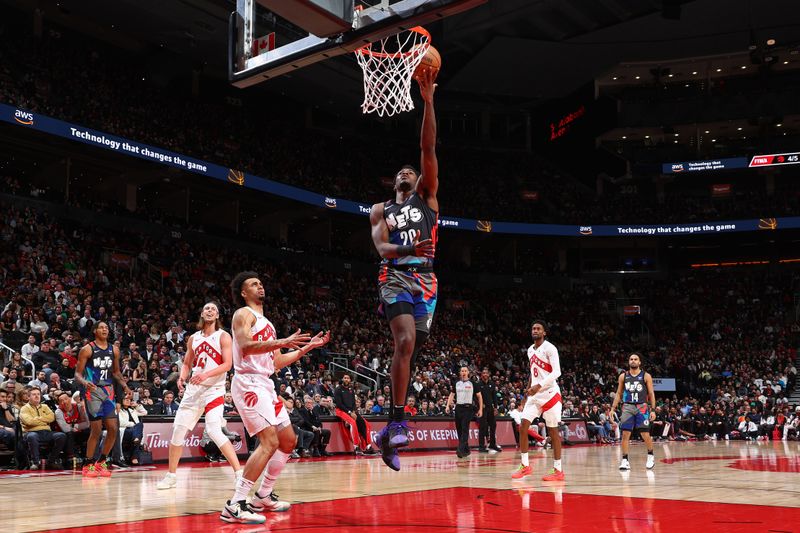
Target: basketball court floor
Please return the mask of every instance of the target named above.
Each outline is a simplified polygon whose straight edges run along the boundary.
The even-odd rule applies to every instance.
[[[550,451],[531,452],[535,475],[515,482],[509,477],[519,458],[512,448],[495,455],[477,454],[459,461],[453,452],[402,453],[403,470],[397,474],[385,467],[379,457],[339,457],[291,461],[280,478],[275,492],[294,505],[288,513],[267,514],[267,523],[257,526],[225,524],[218,517],[222,504],[232,494],[233,474],[226,464],[189,463],[178,469],[179,488],[161,492],[155,488],[166,467],[161,465],[116,471],[110,479],[84,479],[74,473],[2,473],[0,497],[3,530],[19,532],[37,531],[104,532],[284,531],[323,532],[335,531],[450,532],[610,531],[800,531],[800,442],[704,442],[656,444],[656,469],[644,469],[645,451],[641,444],[631,446],[632,471],[623,473],[618,470],[621,453],[619,446],[577,446],[564,449],[565,482],[545,483],[540,478],[551,467]]]

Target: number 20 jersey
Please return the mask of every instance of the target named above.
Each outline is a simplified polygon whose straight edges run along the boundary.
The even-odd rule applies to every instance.
[[[415,192],[404,202],[399,204],[392,199],[384,203],[384,219],[389,231],[389,243],[402,246],[412,245],[417,235],[420,242],[431,238],[435,247],[438,237],[438,214],[429,207],[424,199]],[[407,265],[433,267],[433,259],[411,256],[407,256],[383,261],[393,265]]]

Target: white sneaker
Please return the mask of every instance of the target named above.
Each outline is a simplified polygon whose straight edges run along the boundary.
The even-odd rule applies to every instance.
[[[647,456],[646,467],[647,469],[651,469],[655,467],[655,462],[654,455],[648,454]]]
[[[628,459],[623,458],[620,463],[619,470],[630,470],[630,466],[629,461]]]
[[[177,478],[176,474],[167,473],[163,479],[157,483],[157,490],[163,490],[173,488],[175,488],[177,484]]]
[[[249,504],[253,511],[260,512],[283,512],[287,511],[291,508],[291,504],[289,502],[281,501],[273,492],[266,496],[261,496],[257,491]]]
[[[263,516],[253,512],[247,502],[243,500],[238,502],[232,503],[228,500],[219,518],[225,522],[232,523],[255,524],[263,524],[267,519]]]
[[[489,448],[488,451],[489,454],[497,454],[498,452],[498,451],[492,448]]]

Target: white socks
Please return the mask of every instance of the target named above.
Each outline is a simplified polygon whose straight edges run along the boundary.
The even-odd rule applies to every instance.
[[[237,479],[236,484],[235,492],[233,497],[231,500],[232,503],[238,502],[246,499],[254,484],[254,482],[247,479],[243,477]]]
[[[522,453],[521,456],[521,464],[526,467],[529,466],[529,457],[528,453]]]
[[[274,453],[267,465],[261,485],[258,492],[261,496],[265,496],[271,493],[279,475],[288,461],[290,455],[278,449]]]
[[[558,460],[554,460],[553,467],[555,470],[562,471],[561,459]]]

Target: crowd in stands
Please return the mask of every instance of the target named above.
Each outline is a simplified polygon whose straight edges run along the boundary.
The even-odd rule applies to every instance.
[[[331,344],[279,372],[274,379],[301,437],[297,455],[324,455],[327,437],[319,420],[329,415],[352,419],[354,448],[370,454],[369,416],[385,414],[391,393],[387,378],[393,345],[384,320],[377,315],[375,283],[350,272],[330,273],[315,269],[311,263],[288,265],[245,254],[233,247],[223,248],[181,240],[156,240],[131,232],[107,232],[100,227],[82,227],[34,210],[2,205],[0,240],[6,253],[0,255],[0,332],[2,342],[14,349],[3,365],[0,404],[0,442],[11,443],[14,432],[23,431],[26,444],[48,443],[53,467],[64,463],[55,457],[62,449],[68,465],[86,436],[85,415],[74,379],[77,351],[92,338],[93,325],[105,320],[122,355],[121,368],[134,397],[119,396],[122,444],[114,459],[121,464],[134,460],[147,415],[173,416],[182,397],[176,381],[188,338],[205,301],[222,301],[222,314],[228,322],[233,311],[227,288],[234,271],[250,269],[260,272],[267,294],[266,310],[282,336],[295,329],[332,331]],[[800,335],[789,290],[797,280],[797,272],[736,271],[679,273],[667,280],[642,280],[596,283],[576,281],[571,290],[503,290],[443,285],[431,337],[413,368],[407,411],[411,416],[441,416],[460,366],[469,366],[473,376],[486,367],[497,389],[497,414],[507,415],[519,407],[530,376],[525,356],[532,317],[545,317],[551,323],[551,340],[560,348],[565,415],[588,419],[593,436],[600,441],[614,441],[617,431],[607,416],[619,374],[630,350],[641,351],[645,369],[655,376],[675,376],[679,389],[673,396],[659,394],[658,422],[665,438],[795,437],[798,417],[786,398],[797,382],[796,351]],[[109,265],[109,248],[161,257],[164,273],[162,278],[152,278],[145,271]],[[349,367],[382,380],[377,391],[357,384],[343,395],[340,373],[328,364],[339,356]],[[636,299],[644,311],[641,316],[621,319],[610,302],[621,297]],[[226,395],[226,412],[233,415],[235,407]],[[35,466],[37,455],[32,453],[23,460]]]
[[[3,28],[8,46],[0,51],[0,101],[61,119],[332,196],[372,203],[384,200],[392,187],[385,182],[401,164],[418,161],[416,136],[377,143],[357,135],[304,129],[296,119],[280,118],[276,110],[231,105],[220,95],[193,97],[186,92],[164,89],[142,72],[135,57],[64,30],[47,31],[38,39],[11,24]],[[658,201],[655,194],[629,196],[613,193],[598,197],[591,186],[582,185],[545,160],[530,153],[463,148],[443,137],[438,150],[441,177],[440,200],[443,215],[479,219],[588,225],[606,223],[679,223],[723,219],[776,217],[797,212],[800,202],[797,187],[771,194],[747,194],[747,201],[712,198],[709,191],[691,195],[679,189]]]

